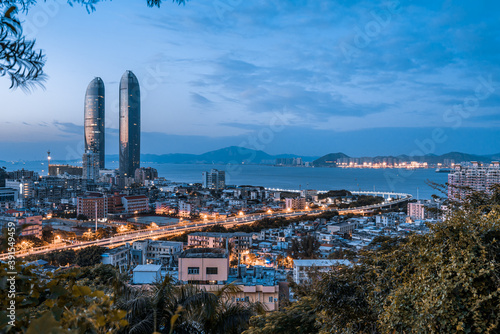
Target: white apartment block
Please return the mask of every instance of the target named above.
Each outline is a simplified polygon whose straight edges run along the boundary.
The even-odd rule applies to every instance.
[[[467,187],[474,191],[483,191],[487,193],[491,193],[490,188],[493,184],[500,184],[500,162],[493,162],[488,165],[484,165],[478,162],[473,162],[469,165],[456,165],[453,171],[448,176],[448,181],[449,185],[448,190],[448,199],[462,200],[471,190],[461,189],[459,187]]]
[[[148,211],[149,209],[149,202],[147,196],[143,195],[138,195],[136,196],[126,196],[122,197],[122,203],[124,207],[126,213],[131,214],[133,214]]]

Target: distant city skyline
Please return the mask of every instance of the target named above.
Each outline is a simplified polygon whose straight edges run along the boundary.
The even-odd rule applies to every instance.
[[[188,0],[184,7],[165,2],[160,9],[147,8],[141,0],[97,3],[95,12],[88,15],[84,8],[68,6],[65,1],[37,3],[24,19],[26,32],[48,56],[46,90],[36,89],[32,94],[7,89],[10,83],[6,77],[0,78],[0,99],[2,103],[0,130],[0,160],[43,160],[48,148],[56,160],[78,160],[84,152],[82,108],[82,93],[93,77],[101,77],[107,92],[117,92],[120,76],[127,67],[138,76],[142,91],[142,153],[201,153],[233,145],[238,145],[275,154],[287,153],[312,156],[341,152],[354,156],[397,155],[424,149],[435,155],[455,151],[476,154],[500,153],[500,64],[498,60],[500,23],[495,15],[500,5],[492,0],[456,5],[447,1],[396,2],[338,1],[281,1],[223,2],[225,6]],[[112,93],[106,100],[106,154],[118,154],[119,110],[119,97]]]

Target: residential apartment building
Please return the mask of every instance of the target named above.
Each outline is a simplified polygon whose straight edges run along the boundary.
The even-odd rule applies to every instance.
[[[419,201],[417,202],[412,202],[407,204],[407,216],[411,218],[413,220],[424,220],[425,218],[425,205]]]
[[[103,219],[107,218],[108,214],[108,198],[103,196],[102,197],[92,196],[87,196],[83,197],[77,197],[77,215],[83,215],[90,219]]]
[[[211,171],[207,171],[202,173],[202,184],[203,188],[218,190],[223,190],[225,187],[225,171],[220,171],[216,169],[212,169]]]
[[[31,179],[27,179],[21,178],[23,179],[5,179],[5,187],[8,188],[14,189],[18,191],[17,206],[20,207],[24,207],[28,205],[28,201],[34,196],[34,183]]]
[[[487,193],[491,193],[490,189],[492,185],[500,183],[500,162],[493,162],[488,165],[484,165],[478,162],[472,162],[471,164],[463,165],[455,165],[454,169],[448,176],[448,199],[463,200],[467,194],[473,191],[483,191]]]
[[[183,251],[183,242],[165,241],[155,241],[148,239],[134,242],[132,246],[131,255],[131,262],[134,264],[157,264],[167,266],[172,266],[176,257]]]
[[[109,249],[101,255],[102,259],[101,262],[104,264],[109,264],[119,268],[121,270],[128,268],[130,264],[130,247],[127,245],[121,246],[113,249]]]
[[[306,207],[306,199],[302,197],[298,197],[300,198],[286,198],[285,201],[286,205],[286,209],[295,210],[304,210]]]
[[[179,201],[178,208],[178,213],[180,217],[189,217],[191,214],[193,209],[192,208],[192,204],[188,203],[184,201]]]
[[[261,302],[270,312],[278,309],[280,295],[279,294],[279,285],[273,280],[271,275],[263,275],[263,267],[253,269],[251,274],[239,272],[238,276],[230,276],[229,265],[229,258],[227,252],[223,249],[201,248],[192,248],[184,251],[179,257],[179,280],[181,284],[189,283],[196,284],[200,287],[208,291],[215,291],[219,289],[222,284],[230,283],[238,287],[240,291],[232,293],[228,297],[234,302],[240,303],[251,302]]]
[[[358,222],[356,221],[344,221],[346,222],[342,222],[331,224],[332,225],[327,225],[327,229],[329,233],[345,234],[349,234],[353,232],[354,230],[358,228]]]
[[[233,233],[202,232],[195,232],[188,235],[188,247],[196,247],[219,248],[226,248],[226,243],[232,246],[234,250],[239,251],[243,250],[247,250],[252,247],[252,234],[250,233],[237,232]]]
[[[124,196],[121,198],[125,213],[130,214],[135,214],[143,212],[149,211],[149,201],[146,195],[137,195],[135,196]]]
[[[43,219],[41,215],[36,215],[38,216],[23,216],[20,218],[16,219],[19,226],[24,226],[24,227],[20,235],[23,236],[31,236],[36,237],[41,239],[42,237],[42,221]]]

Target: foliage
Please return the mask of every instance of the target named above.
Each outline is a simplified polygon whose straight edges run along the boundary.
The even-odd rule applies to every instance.
[[[319,252],[319,248],[321,244],[319,242],[315,237],[311,235],[306,236],[302,237],[298,240],[293,238],[292,240],[290,248],[288,252],[291,257],[295,259],[310,259],[317,258]]]
[[[18,11],[16,6],[7,6],[3,3],[0,3],[0,8],[6,7],[5,13],[0,14],[0,76],[8,75],[11,82],[10,88],[15,88],[19,87],[29,89],[35,83],[39,84],[45,80],[45,76],[43,72],[43,67],[45,63],[45,57],[41,51],[35,49],[35,40],[26,40],[23,34],[20,20],[16,16]]]
[[[242,333],[244,334],[287,334],[291,333],[304,334],[311,334],[318,333],[317,314],[314,300],[310,297],[305,297],[287,307],[282,311],[273,312],[253,317],[250,321],[250,328]]]
[[[11,83],[10,89],[19,87],[23,89],[28,90],[36,85],[43,86],[46,76],[43,70],[46,61],[46,57],[42,50],[37,50],[35,46],[35,40],[27,40],[23,33],[22,23],[16,16],[19,10],[26,13],[38,2],[35,0],[2,0],[0,3],[0,77],[9,76]],[[82,5],[89,13],[95,10],[95,5],[102,0],[67,0],[68,4],[72,6],[75,4]],[[147,0],[148,7],[160,7],[162,0]],[[173,0],[174,3],[180,4],[184,4],[187,0]]]
[[[77,264],[82,267],[95,265],[101,263],[101,256],[106,250],[106,248],[98,246],[89,246],[91,247],[87,247],[80,249],[76,255],[76,264]]]
[[[15,283],[17,292],[15,298],[16,303],[15,326],[8,325],[7,305],[11,302],[8,297],[7,278],[8,278],[6,264],[0,264],[0,297],[2,306],[0,312],[0,332],[5,333],[15,333],[19,332],[32,333],[100,333],[113,332],[126,325],[124,318],[127,313],[113,306],[113,296],[85,285],[77,284],[78,271],[64,271],[54,274],[42,274],[32,266],[28,267],[18,263],[15,268],[17,273]]]
[[[342,197],[352,196],[352,193],[346,190],[331,190],[325,193],[319,193],[318,195],[318,199],[323,199],[331,197],[331,198]]]
[[[465,201],[457,204],[444,222],[429,225],[430,233],[422,235],[411,235],[405,238],[378,237],[366,248],[358,253],[358,261],[355,265],[324,274],[320,280],[299,288],[306,292],[298,295],[300,305],[307,297],[313,307],[320,333],[498,333],[500,329],[500,267],[498,262],[500,254],[500,186],[493,186],[491,195],[480,193],[471,193]],[[265,317],[256,317],[251,320],[251,327],[247,333],[280,333],[283,327],[287,331],[301,331],[300,327],[294,329],[287,326],[294,320],[286,315],[287,310]]]
[[[238,291],[235,286],[227,285],[217,291],[209,292],[192,285],[174,286],[170,277],[168,275],[163,281],[155,284],[151,290],[130,288],[125,288],[117,302],[120,308],[127,310],[127,318],[129,325],[121,331],[125,333],[151,333],[155,331],[162,333],[189,333],[196,334],[241,333],[247,326],[251,316],[263,311],[261,304],[244,303],[240,304],[231,301],[230,294]]]

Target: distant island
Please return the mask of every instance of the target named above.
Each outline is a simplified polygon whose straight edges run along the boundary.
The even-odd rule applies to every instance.
[[[142,163],[207,164],[240,164],[258,165],[260,164],[282,166],[313,167],[345,167],[376,168],[409,166],[413,161],[415,168],[420,168],[425,165],[427,167],[449,167],[456,163],[472,161],[479,161],[485,163],[500,160],[500,153],[488,155],[477,155],[458,152],[452,152],[441,155],[435,155],[431,154],[420,156],[399,155],[395,156],[352,157],[340,152],[338,153],[330,153],[320,157],[316,156],[302,156],[294,154],[284,154],[272,155],[260,150],[255,150],[247,148],[235,146],[232,146],[212,151],[201,154],[185,154],[181,153],[161,154],[142,154],[141,159]],[[118,155],[106,155],[106,162],[118,161]],[[67,163],[78,163],[77,160],[64,162]]]

